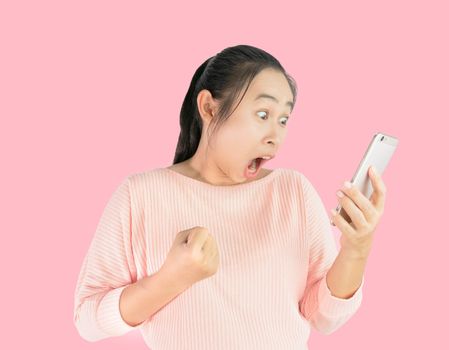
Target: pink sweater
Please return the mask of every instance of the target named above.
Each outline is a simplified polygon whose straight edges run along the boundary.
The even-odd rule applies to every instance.
[[[231,186],[216,186],[193,179],[166,168],[156,169],[127,176],[114,192],[106,205],[82,265],[75,291],[74,323],[81,337],[91,342],[114,336],[120,336],[138,328],[149,348],[153,350],[250,349],[306,349],[311,327],[323,334],[329,334],[343,325],[357,310],[361,304],[363,283],[350,299],[334,297],[326,285],[326,274],[338,253],[328,214],[317,192],[305,175],[293,169],[277,168],[263,178],[252,182]],[[131,328],[122,318],[119,309],[119,297],[126,286],[157,271],[162,265],[177,233],[195,226],[207,227],[216,240],[220,255],[220,263],[216,274],[198,282],[180,294],[140,325]]]

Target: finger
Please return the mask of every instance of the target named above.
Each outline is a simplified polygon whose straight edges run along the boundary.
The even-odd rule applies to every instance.
[[[196,226],[198,227],[193,228],[189,241],[189,245],[201,249],[203,246],[209,235],[209,233],[208,229],[200,226]]]
[[[375,170],[374,166],[370,166],[370,169],[369,174],[373,189],[373,192],[370,198],[370,200],[374,206],[379,212],[383,212],[384,205],[385,203],[386,191],[386,187],[381,177]]]
[[[334,224],[339,228],[342,233],[344,232],[348,234],[349,235],[354,235],[357,233],[356,232],[352,226],[338,213],[336,213],[335,209],[331,209],[331,219]]]
[[[212,241],[211,237],[209,234],[208,236],[203,246],[202,245],[202,250],[205,251],[209,251],[211,249]]]
[[[179,231],[175,237],[175,243],[188,243],[188,238],[190,231],[188,230],[182,230],[184,231]]]
[[[209,263],[212,259],[214,254],[214,250],[209,247],[211,246],[207,246],[202,247],[204,248],[202,252],[203,252],[203,259],[204,263]],[[210,244],[210,240],[209,239],[206,243],[209,245]]]
[[[348,197],[349,197],[356,207],[361,211],[361,215],[363,216],[363,220],[359,220],[359,224],[363,224],[365,220],[366,221],[370,222],[375,219],[377,214],[376,209],[370,201],[358,188],[348,181],[345,181],[341,189],[340,190]],[[356,211],[355,215],[360,216]],[[351,185],[348,189],[347,185]]]
[[[366,225],[367,223],[367,219],[366,219],[364,214],[353,201],[350,197],[349,197],[345,195],[344,196],[343,198],[338,197],[338,201],[349,216],[350,217],[353,224],[358,228],[359,228]],[[343,221],[344,219],[342,215]]]

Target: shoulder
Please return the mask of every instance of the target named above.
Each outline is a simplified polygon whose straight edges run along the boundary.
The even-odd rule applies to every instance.
[[[303,197],[306,190],[308,186],[309,181],[307,177],[300,171],[292,168],[277,168],[277,174],[274,182],[276,183],[280,191],[287,192],[291,195],[296,196]]]
[[[130,188],[136,190],[140,190],[148,186],[149,183],[154,182],[163,177],[164,177],[164,169],[160,168],[154,168],[148,170],[132,173],[127,176],[124,181],[128,182]]]
[[[295,169],[286,168],[282,168],[278,170],[280,170],[282,175],[280,176],[284,180],[281,182],[286,182],[293,185],[299,192],[300,196],[304,198],[306,201],[319,196],[317,189],[309,177],[302,172]]]
[[[304,190],[306,190],[312,187],[313,187],[312,183],[309,177],[304,174],[304,173],[299,171],[295,169],[291,169],[287,168],[288,169],[282,169],[288,177],[295,181],[297,181]]]
[[[292,168],[278,168],[278,172],[279,171],[282,178],[291,182],[294,182],[301,185],[302,182],[305,177],[302,172]]]
[[[160,179],[160,169],[155,168],[150,170],[138,172],[131,173],[125,176],[120,183],[119,187],[119,191],[127,194],[132,204],[141,206],[143,201],[147,200],[148,193],[152,193],[155,191],[152,191],[158,183],[158,176]]]

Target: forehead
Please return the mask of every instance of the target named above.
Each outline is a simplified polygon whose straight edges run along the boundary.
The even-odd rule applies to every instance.
[[[275,97],[283,107],[288,101],[293,102],[293,95],[289,84],[283,73],[272,69],[264,69],[256,75],[248,88],[246,95],[247,102],[256,102],[255,99],[260,95],[269,95]],[[261,98],[256,101],[269,101],[271,99]],[[276,102],[272,99],[271,102]]]

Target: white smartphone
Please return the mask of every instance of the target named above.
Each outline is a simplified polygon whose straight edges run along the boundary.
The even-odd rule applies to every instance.
[[[382,175],[398,145],[399,140],[393,136],[378,132],[373,137],[357,169],[350,182],[354,185],[369,199],[373,191],[373,189],[368,172],[370,166],[373,165],[376,169],[379,175]],[[339,203],[335,210],[349,223],[353,221],[340,204]],[[336,226],[334,222],[330,219],[331,225]]]

